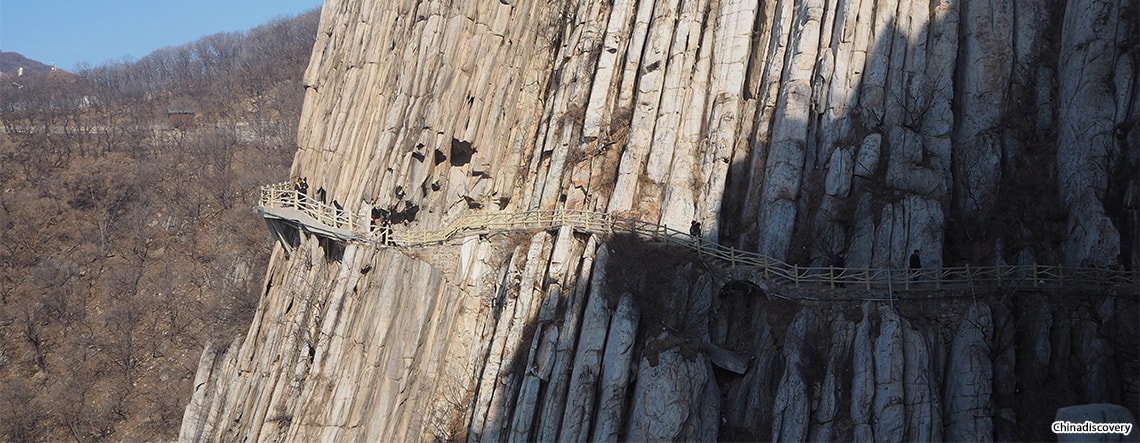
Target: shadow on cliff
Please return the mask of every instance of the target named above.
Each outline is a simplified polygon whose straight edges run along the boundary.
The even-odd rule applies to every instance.
[[[861,82],[837,97],[826,79],[837,82],[849,78],[821,72],[826,64],[817,62],[813,70],[811,99],[802,117],[785,125],[802,129],[803,138],[794,146],[773,139],[787,136],[787,130],[777,134],[779,118],[763,118],[767,87],[778,88],[775,113],[783,112],[791,88],[782,81],[766,86],[767,67],[752,62],[744,95],[759,102],[753,120],[769,125],[750,129],[747,152],[734,154],[726,180],[724,198],[719,216],[719,242],[755,251],[760,231],[786,223],[782,220],[765,220],[765,188],[784,189],[773,201],[790,201],[795,210],[785,262],[802,265],[825,265],[833,254],[851,251],[859,223],[885,224],[883,206],[900,203],[910,194],[939,203],[941,210],[940,245],[917,244],[893,249],[932,251],[937,245],[938,262],[956,266],[979,266],[999,264],[1065,264],[1064,244],[1068,235],[1068,213],[1058,191],[1058,124],[1038,120],[1040,115],[1026,112],[1025,106],[1056,107],[1057,86],[1049,82],[1050,76],[1035,75],[1039,69],[1056,76],[1058,57],[1049,48],[1060,47],[1061,33],[1037,35],[1039,47],[1008,61],[1013,72],[1002,90],[991,92],[1006,97],[996,123],[980,132],[963,135],[966,79],[962,65],[969,62],[969,49],[955,39],[955,65],[942,74],[954,80],[939,80],[939,66],[924,66],[919,76],[910,71],[910,53],[920,54],[921,63],[935,58],[936,45],[947,46],[944,34],[949,27],[966,39],[968,14],[1000,13],[978,5],[973,12],[954,1],[945,4],[954,23],[938,17],[903,40],[893,18],[869,48]],[[1135,179],[1124,171],[1135,171],[1138,148],[1128,142],[1140,136],[1140,129],[1129,126],[1118,129],[1117,143],[1120,156],[1107,173],[1104,208],[1121,236],[1120,256],[1109,258],[1129,268],[1136,268],[1136,197],[1128,191]],[[881,155],[877,151],[872,165],[859,165],[866,137],[875,133],[882,137]],[[980,174],[996,179],[992,195],[974,195],[976,185],[957,183]],[[770,158],[774,146],[803,151],[791,156],[802,160],[788,168],[783,153],[777,161]],[[921,153],[912,160],[898,160],[905,145],[918,143]],[[769,177],[787,177],[794,172],[800,178],[797,186],[770,182]],[[995,149],[998,163],[991,168],[979,166],[988,149]],[[768,46],[759,34],[753,38],[754,58]],[[941,184],[919,185],[925,173],[943,177]],[[832,118],[833,101],[843,102],[844,114]],[[993,142],[993,147],[978,147],[969,141],[980,138]],[[835,164],[837,150],[848,150],[847,161]],[[1051,15],[1050,23],[1060,29],[1064,14]],[[876,68],[883,74],[882,84],[872,84]],[[959,209],[975,205],[981,208],[976,214]],[[790,65],[795,54],[784,54],[783,63]],[[870,206],[860,209],[859,198],[868,198]],[[1037,94],[1044,88],[1052,93],[1042,100]],[[820,60],[836,60],[822,55],[835,48],[822,49]],[[906,256],[887,259],[898,265]],[[973,57],[988,50],[973,48]],[[876,254],[885,252],[881,246],[872,246]]]
[[[342,241],[304,232],[302,228],[294,224],[265,218],[265,222],[276,240],[281,244],[287,257],[292,256],[294,250],[302,244],[302,238],[315,237],[326,263],[341,261],[344,255],[346,244]]]
[[[889,330],[880,309],[901,319],[901,327],[922,337],[929,360],[934,411],[942,411],[951,385],[950,361],[962,358],[952,349],[964,329],[974,328],[971,307],[979,304],[988,307],[992,321],[991,332],[984,336],[993,376],[989,405],[993,412],[993,437],[1000,440],[1047,439],[1052,435],[1049,426],[1058,408],[1074,404],[1108,402],[1136,407],[1135,389],[1138,340],[1136,316],[1137,300],[1125,291],[1107,289],[1059,290],[1021,290],[1002,288],[912,293],[890,303],[862,301],[883,296],[858,290],[839,290],[841,299],[823,302],[792,299],[836,291],[826,287],[772,287],[770,291],[753,283],[761,278],[733,271],[688,249],[627,236],[615,236],[600,246],[609,249],[604,292],[609,309],[616,309],[621,294],[631,294],[640,313],[640,326],[633,352],[635,367],[660,365],[662,352],[677,352],[689,362],[703,356],[718,386],[720,423],[716,428],[721,441],[764,441],[789,434],[773,428],[790,403],[782,403],[780,391],[795,392],[793,380],[802,380],[808,415],[804,417],[819,420],[822,386],[832,386],[836,408],[830,422],[829,438],[847,441],[855,438],[855,423],[849,414],[853,379],[852,343],[837,332],[861,322],[869,322],[871,343],[881,347]],[[747,370],[736,374],[711,350],[724,350],[747,360]],[[626,402],[627,427],[638,383],[676,383],[676,379],[632,379]],[[907,347],[906,359],[923,361]]]

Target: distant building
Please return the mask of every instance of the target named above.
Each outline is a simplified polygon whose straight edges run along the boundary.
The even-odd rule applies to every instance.
[[[179,129],[193,128],[195,125],[195,111],[183,109],[176,110],[168,110],[168,116],[169,122],[172,128]]]

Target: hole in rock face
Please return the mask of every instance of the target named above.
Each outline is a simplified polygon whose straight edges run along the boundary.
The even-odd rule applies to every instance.
[[[389,213],[389,220],[392,224],[409,223],[415,221],[420,208],[419,206],[410,201],[406,201],[401,205],[390,208]]]
[[[434,151],[433,159],[434,165],[438,165],[443,162],[447,160],[447,155],[443,153],[440,149],[436,148]]]
[[[426,155],[424,152],[424,145],[421,143],[417,143],[411,154],[413,158],[422,163],[426,159]]]
[[[323,251],[326,263],[330,263],[342,261],[346,245],[343,241],[334,238],[318,237],[318,241],[320,246]]]
[[[470,162],[475,150],[470,142],[458,140],[453,138],[450,151],[451,151],[450,156],[452,166],[464,166]]]
[[[744,280],[730,280],[721,288],[720,297],[735,296],[758,297],[764,297],[766,294],[763,288],[750,281]]]

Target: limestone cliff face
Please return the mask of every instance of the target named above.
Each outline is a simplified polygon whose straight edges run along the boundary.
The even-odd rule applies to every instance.
[[[308,89],[293,172],[352,212],[380,209],[411,230],[439,227],[463,213],[562,208],[609,211],[681,229],[699,219],[707,239],[806,265],[846,250],[850,267],[901,267],[912,249],[931,267],[957,261],[1112,265],[1135,260],[1137,130],[1136,23],[1132,1],[1007,2],[778,0],[548,1],[453,2],[327,0],[306,81]],[[402,250],[339,243],[302,234],[291,253],[275,248],[259,313],[245,338],[207,348],[181,432],[184,439],[541,440],[875,439],[980,439],[1024,434],[1038,416],[1022,416],[1017,381],[1044,367],[1060,388],[1043,403],[1120,402],[1121,371],[1134,355],[1112,353],[1123,337],[1135,337],[1135,305],[1119,308],[1111,297],[1082,302],[1072,315],[1049,313],[1063,302],[1026,303],[987,299],[934,321],[923,311],[866,305],[863,310],[771,302],[737,284],[762,276],[736,275],[682,251],[562,231],[471,237],[458,244]]]

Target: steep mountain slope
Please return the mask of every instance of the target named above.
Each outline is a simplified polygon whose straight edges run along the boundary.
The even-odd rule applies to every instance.
[[[678,228],[700,220],[706,239],[808,266],[845,251],[849,267],[902,268],[913,249],[929,268],[947,264],[1056,263],[1111,266],[1135,262],[1137,128],[1134,2],[1123,1],[1018,2],[1014,3],[785,0],[757,5],[750,1],[364,2],[329,0],[305,81],[309,86],[293,173],[349,211],[367,216],[376,208],[409,229],[432,229],[467,213],[561,208],[606,211]],[[1058,292],[987,290],[956,302],[913,300],[894,305],[778,302],[762,296],[762,276],[728,270],[686,251],[632,240],[582,235],[565,228],[556,232],[468,237],[460,244],[398,250],[299,235],[291,252],[275,249],[259,314],[245,337],[206,350],[182,431],[183,438],[422,440],[776,439],[825,438],[922,439],[1045,438],[1054,407],[1077,402],[1126,402],[1119,387],[1135,381],[1135,288],[1089,288],[1077,302]],[[1029,397],[1018,388],[1046,367],[1055,389]],[[850,289],[849,299],[882,297]]]

